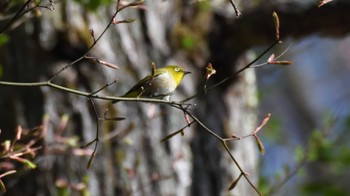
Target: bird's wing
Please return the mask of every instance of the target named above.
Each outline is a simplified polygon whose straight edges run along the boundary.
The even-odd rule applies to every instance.
[[[143,87],[144,88],[148,86],[144,84],[150,84],[153,79],[157,77],[161,74],[166,72],[165,70],[159,69],[158,69],[156,74],[152,77],[151,74],[147,75],[146,77],[141,80],[131,88],[128,92],[123,95],[124,96],[130,96],[129,94],[132,92],[140,90]]]

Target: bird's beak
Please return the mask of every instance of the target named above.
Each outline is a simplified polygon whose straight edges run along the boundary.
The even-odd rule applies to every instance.
[[[184,75],[190,74],[192,73],[188,71],[184,71]]]

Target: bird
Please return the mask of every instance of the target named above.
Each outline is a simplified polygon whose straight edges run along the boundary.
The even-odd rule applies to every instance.
[[[189,74],[192,72],[186,71],[181,67],[176,65],[169,65],[162,68],[155,69],[154,73],[151,73],[138,82],[128,91],[120,97],[137,98],[151,98],[169,100],[171,96],[177,87],[181,82],[185,75]],[[111,103],[116,103],[120,101],[114,101]]]

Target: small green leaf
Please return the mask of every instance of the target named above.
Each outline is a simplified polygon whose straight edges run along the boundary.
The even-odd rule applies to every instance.
[[[182,137],[183,135],[184,137],[184,131],[183,130],[180,132]]]
[[[186,36],[182,38],[181,43],[181,44],[184,49],[193,49],[195,45],[195,42],[193,38],[189,36]]]
[[[132,145],[134,144],[134,140],[133,142],[132,138],[128,137],[125,137],[123,140],[123,142],[131,146]]]
[[[296,161],[300,161],[305,158],[305,152],[304,154],[305,149],[301,146],[300,145],[296,147],[294,154]]]
[[[173,133],[168,135],[161,140],[160,142],[163,142],[168,140],[174,136],[180,133],[180,134],[184,134],[184,129],[181,129]]]
[[[237,179],[233,182],[231,184],[228,189],[229,191],[234,189],[238,183],[241,177],[242,177],[242,172]]]
[[[34,169],[38,166],[36,164],[29,160],[25,159],[24,160],[24,164],[28,167],[32,169]]]
[[[71,147],[77,147],[79,144],[79,137],[77,136],[74,136],[70,137],[64,139],[64,144],[65,144]]]
[[[276,33],[275,35],[277,40],[281,39],[280,38],[280,31],[279,33],[280,25],[279,18],[276,12],[273,12],[273,20],[275,28],[275,33]]]
[[[263,156],[265,153],[265,149],[262,142],[261,141],[257,135],[254,135],[254,137],[256,140],[256,142],[258,146],[260,152]]]
[[[156,71],[156,65],[153,61],[152,63],[152,67],[151,74],[151,78],[153,79],[155,75]]]
[[[127,23],[132,23],[136,21],[136,19],[132,18],[130,19],[124,20],[126,24]]]
[[[114,22],[114,24],[119,24],[126,23],[129,24],[127,23],[132,23],[136,21],[136,19],[125,19],[127,20],[123,20]]]
[[[6,192],[6,187],[1,179],[0,180],[0,188],[2,192]]]
[[[10,150],[11,142],[10,140],[5,140],[2,144],[4,151],[7,152]]]
[[[1,34],[3,35],[0,35],[0,47],[7,43],[9,40],[9,36],[5,34]]]

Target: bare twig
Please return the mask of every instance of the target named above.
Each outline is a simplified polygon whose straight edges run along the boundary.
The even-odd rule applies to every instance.
[[[185,128],[190,127],[190,125],[191,125],[195,122],[197,121],[192,121],[190,122],[186,125],[177,131],[174,132],[168,135],[163,138],[162,138],[160,142],[163,142],[168,140],[174,136],[180,133],[182,134],[184,132]]]
[[[246,173],[242,168],[238,162],[234,157],[226,143],[225,139],[215,133],[211,130],[205,125],[196,117],[189,112],[188,111],[184,111],[205,130],[209,133],[216,138],[221,141],[221,143],[224,147],[227,152],[235,164],[252,188],[260,195],[262,194],[260,192],[255,185],[251,182]]]
[[[91,96],[96,94],[109,86],[117,82],[119,80],[116,79],[110,83],[105,84],[105,85],[96,91],[90,94]]]
[[[0,175],[0,179],[8,175],[10,175],[16,173],[16,170],[12,170],[8,171]]]
[[[85,59],[89,59],[98,63],[102,65],[104,65],[110,68],[118,70],[116,69],[118,69],[120,68],[116,65],[115,64],[104,61],[96,57],[92,57],[88,56],[85,55]]]
[[[50,82],[51,82],[62,72],[67,69],[71,66],[84,59],[85,57],[90,51],[98,42],[110,27],[112,24],[113,26],[113,22],[116,16],[121,10],[122,9],[117,9],[114,13],[106,27],[99,36],[95,39],[94,40],[93,44],[90,46],[82,56],[78,58],[74,61],[64,66],[62,69],[55,73],[49,81]],[[117,1],[117,5],[119,4],[119,0]]]
[[[225,78],[213,85],[189,97],[188,97],[181,101],[182,102],[186,103],[185,102],[189,101],[198,96],[206,93],[212,89],[222,85],[223,84],[233,79],[239,75],[242,72],[247,69],[251,67],[260,59],[267,53],[276,45],[281,42],[279,41],[281,40],[276,40],[269,46],[259,55],[252,61],[248,64],[231,75]]]
[[[234,162],[237,167],[240,171],[241,173],[245,178],[251,187],[256,191],[259,196],[261,196],[262,195],[258,189],[251,181],[248,177],[247,173],[245,172],[244,171],[240,165],[234,157],[229,148],[225,142],[225,141],[222,140],[221,142],[222,144],[223,145],[230,156],[231,158]]]
[[[237,6],[234,0],[229,0],[229,1],[231,4],[235,12],[236,16],[240,16],[241,14],[238,8],[237,7]]]
[[[94,158],[97,150],[97,148],[99,141],[99,126],[98,113],[94,102],[92,98],[90,97],[89,96],[89,100],[91,104],[91,106],[92,106],[95,113],[96,127],[96,134],[95,139],[91,142],[95,142],[95,144],[94,149],[91,155],[87,165],[87,169],[89,169],[92,164]]]
[[[86,56],[90,51],[99,41],[104,35],[107,31],[112,25],[115,25],[115,18],[119,12],[126,8],[139,5],[143,3],[143,1],[137,1],[126,5],[120,8],[119,6],[120,2],[120,0],[118,0],[117,3],[116,11],[115,11],[107,25],[100,35],[95,39],[94,35],[93,37],[94,41],[93,43],[86,51],[82,56],[78,58],[74,61],[64,66],[62,69],[55,73],[49,81],[50,82],[51,82],[62,72],[67,69],[71,66],[86,58]],[[93,29],[90,29],[90,32],[93,32]]]
[[[277,62],[284,62],[288,63],[288,65],[293,63],[290,61],[283,61],[285,60],[279,61],[275,61],[281,58],[290,48],[290,46],[288,46],[285,50],[280,53],[276,58],[275,55],[276,54],[271,54],[267,61],[260,64],[256,64],[251,66],[250,68],[256,68],[266,65],[270,64],[273,65],[281,65],[283,64]]]
[[[22,16],[21,14],[32,1],[33,0],[26,0],[28,1],[24,4],[23,5],[17,12],[14,16],[0,31],[0,35],[2,35],[16,20]]]

